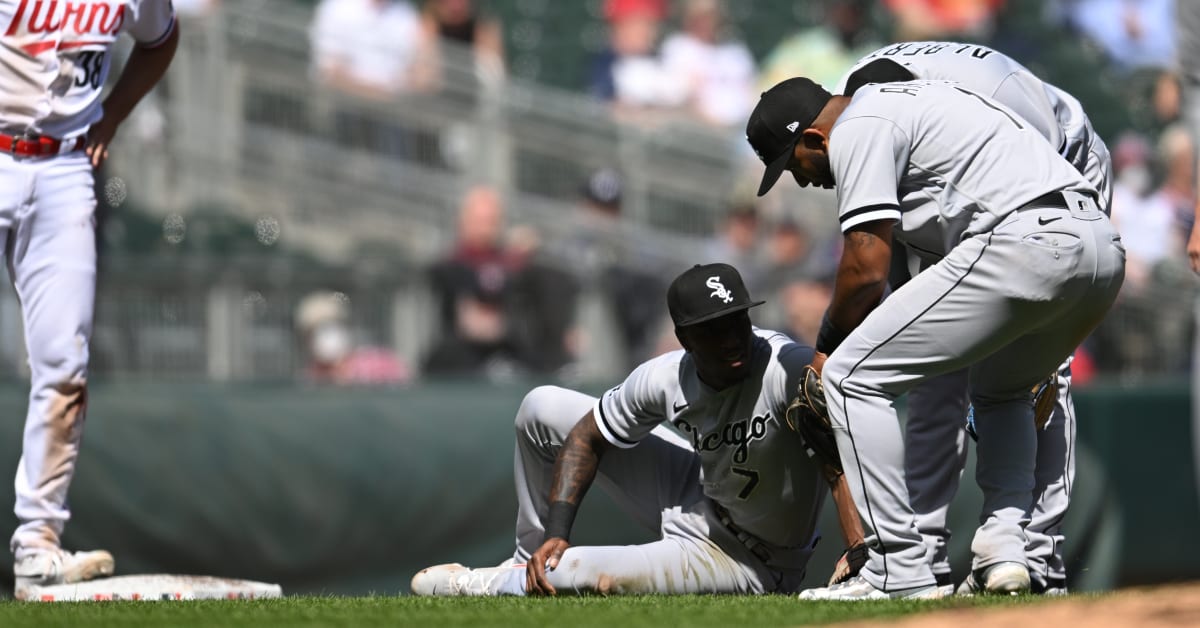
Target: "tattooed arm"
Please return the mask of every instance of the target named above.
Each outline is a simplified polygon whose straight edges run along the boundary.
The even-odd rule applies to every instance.
[[[546,534],[542,545],[530,558],[527,567],[526,593],[555,595],[556,591],[546,579],[546,569],[556,568],[564,552],[570,545],[568,539],[577,509],[595,477],[601,457],[610,449],[615,448],[602,436],[592,410],[588,412],[569,433],[555,460],[552,486],[549,496],[549,512],[545,522]]]
[[[818,352],[812,364],[819,372],[827,355],[832,352],[845,336],[855,329],[880,302],[887,286],[891,259],[893,220],[877,220],[853,227],[845,233],[843,248],[837,271],[833,296],[825,317],[816,345]]]
[[[833,297],[829,311],[830,320],[837,327],[848,332],[856,328],[879,303],[886,287],[891,261],[892,234],[893,222],[888,219],[866,223],[851,229],[844,235],[844,246],[837,272]]]

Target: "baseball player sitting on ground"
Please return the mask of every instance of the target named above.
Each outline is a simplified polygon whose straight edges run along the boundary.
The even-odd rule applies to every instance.
[[[848,544],[862,556],[862,534],[841,473],[824,467],[822,454],[795,430],[788,412],[814,351],[779,333],[752,328],[748,309],[762,303],[752,301],[737,270],[723,263],[691,267],[668,288],[668,306],[682,349],[652,359],[637,367],[626,380],[597,398],[554,386],[537,387],[526,396],[516,416],[516,485],[518,509],[515,556],[500,567],[471,569],[455,564],[426,568],[412,579],[411,590],[418,595],[513,595],[591,592],[614,593],[758,593],[798,591],[819,534],[816,527],[827,481],[849,527],[842,530]],[[661,532],[662,540],[637,546],[571,547],[569,540],[576,509],[595,479],[638,521]]]
[[[804,592],[801,597],[844,600],[940,595],[916,522],[904,473],[905,449],[894,401],[930,377],[967,368],[979,439],[977,478],[984,495],[983,513],[973,541],[975,578],[993,592],[1028,589],[1026,526],[1030,518],[1036,451],[1031,388],[1055,369],[1098,324],[1114,300],[1124,277],[1124,252],[1118,234],[1096,203],[1097,191],[1037,130],[1006,106],[953,82],[925,81],[865,85],[852,97],[834,96],[808,79],[795,77],[764,93],[746,125],[748,141],[767,166],[758,194],[765,194],[786,170],[798,184],[837,188],[839,219],[844,239],[832,301],[818,338],[813,367],[820,371],[846,477],[869,537],[869,559],[859,574],[845,582]],[[893,238],[938,260],[881,302],[888,280]]]
[[[988,47],[956,42],[907,42],[888,45],[861,58],[840,82],[836,92],[852,98],[861,85],[926,79],[955,81],[1012,109],[1050,142],[1100,193],[1098,201],[1101,211],[1108,214],[1111,195],[1111,165],[1108,149],[1094,130],[1078,99],[1039,79],[1016,61]],[[950,534],[946,519],[966,457],[966,442],[961,420],[968,411],[967,370],[963,369],[929,379],[908,394],[908,421],[905,433],[906,477],[918,528],[930,551],[934,573],[945,593],[953,590],[947,546]],[[1055,373],[1056,385],[1047,392],[1055,397],[1053,413],[1038,428],[1033,511],[1026,532],[1029,539],[1026,555],[1033,593],[1066,593],[1062,522],[1069,505],[1074,473],[1075,415],[1068,358]],[[939,261],[933,257],[924,259],[897,242],[894,251],[890,284],[894,290],[908,280],[911,272]],[[985,588],[970,574],[961,589],[972,592]]]
[[[31,392],[15,486],[18,526],[12,538],[16,598],[25,598],[35,586],[75,582],[113,573],[114,558],[105,551],[70,553],[61,549],[60,538],[69,515],[67,496],[81,442],[87,394],[88,345],[92,327],[96,279],[94,169],[104,161],[118,126],[165,73],[179,40],[170,0],[134,0],[34,2],[0,2],[0,24],[3,28],[0,68],[0,240],[21,305],[31,376]],[[112,45],[124,31],[138,43],[102,106],[99,98],[109,72]]]

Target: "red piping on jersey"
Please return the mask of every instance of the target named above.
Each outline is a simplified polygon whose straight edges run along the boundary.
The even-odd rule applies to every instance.
[[[102,45],[107,46],[110,42],[106,40],[92,40],[90,41],[83,41],[61,42],[58,46],[58,50],[77,48],[93,45]]]
[[[31,55],[35,56],[48,50],[56,48],[60,50],[78,48],[94,45],[106,46],[111,42],[104,40],[90,40],[86,41],[58,42],[51,41],[28,44],[20,48]]]
[[[44,42],[39,42],[25,45],[20,48],[31,56],[35,56],[41,53],[55,48],[58,42],[52,41],[46,41]]]

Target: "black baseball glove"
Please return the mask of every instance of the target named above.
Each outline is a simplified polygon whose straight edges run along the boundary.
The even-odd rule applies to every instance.
[[[863,542],[852,547],[846,549],[835,564],[835,569],[828,582],[828,586],[844,582],[859,574],[869,557],[867,547]]]
[[[826,472],[834,478],[843,474],[843,469],[830,420],[821,377],[810,364],[805,367],[804,373],[798,388],[798,395],[788,407],[785,417],[790,428],[801,435],[810,455],[815,457],[827,468]]]

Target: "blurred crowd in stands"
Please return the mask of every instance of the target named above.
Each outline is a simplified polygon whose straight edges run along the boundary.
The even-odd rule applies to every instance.
[[[833,0],[794,3],[814,18],[757,56],[728,20],[731,3],[718,0],[599,0],[592,3],[607,35],[578,80],[577,90],[609,104],[616,119],[635,126],[682,120],[729,133],[729,150],[739,154],[748,182],[756,181],[761,167],[741,142],[741,130],[759,92],[785,78],[804,74],[831,89],[857,58],[887,42],[924,39],[964,40],[993,45],[1044,74],[1050,43],[1037,41],[1037,32],[1070,41],[1125,85],[1122,115],[1093,115],[1112,152],[1116,176],[1113,211],[1129,252],[1128,280],[1109,321],[1083,345],[1075,380],[1085,384],[1091,374],[1185,373],[1191,368],[1192,308],[1163,306],[1192,303],[1198,287],[1183,250],[1193,223],[1195,143],[1181,122],[1173,0],[1055,0],[1031,3],[1014,0]],[[530,227],[509,223],[502,193],[483,184],[463,191],[455,247],[429,269],[441,335],[414,370],[429,375],[540,373],[567,375],[585,352],[613,343],[628,366],[675,345],[662,300],[664,284],[681,269],[643,264],[639,255],[655,245],[612,226],[620,222],[625,175],[615,162],[578,182],[578,234],[568,241],[546,242]],[[438,89],[440,52],[449,44],[470,50],[481,83],[506,80],[505,25],[479,0],[320,0],[311,27],[314,71],[321,83],[366,101]],[[707,246],[697,250],[694,262],[727,261],[740,268],[753,294],[769,300],[755,321],[812,343],[828,298],[841,239],[834,223],[833,193],[779,189],[757,200],[748,185],[731,189],[725,214]],[[348,110],[338,135],[400,154],[416,143],[437,141]],[[581,281],[599,285],[614,338],[597,337],[586,328]],[[1112,128],[1111,119],[1137,121],[1128,128]],[[1036,16],[1036,29],[1013,16]],[[1048,81],[1073,70],[1059,67]],[[1076,93],[1087,107],[1090,94]]]

